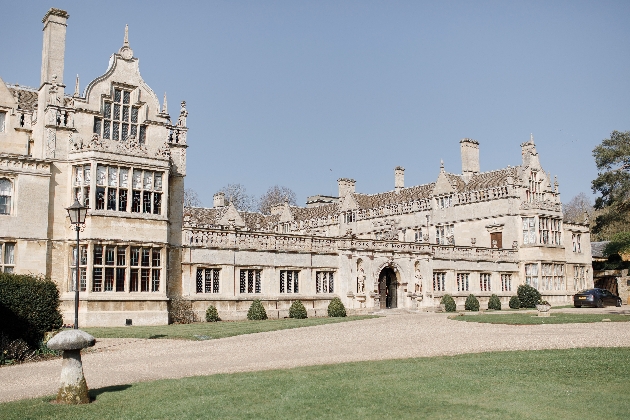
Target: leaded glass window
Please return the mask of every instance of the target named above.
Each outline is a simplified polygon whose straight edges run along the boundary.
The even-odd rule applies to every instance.
[[[131,92],[126,90],[115,88],[114,91],[113,100],[104,100],[102,110],[102,118],[95,116],[94,123],[94,133],[101,134],[104,139],[127,141],[130,136],[135,136],[141,144],[146,141],[146,126],[141,126],[138,129],[139,119],[139,111],[140,107],[131,104]]]

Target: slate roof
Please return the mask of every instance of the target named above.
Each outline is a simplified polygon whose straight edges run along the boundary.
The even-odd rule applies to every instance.
[[[435,183],[431,183],[402,189],[398,193],[392,191],[370,195],[365,194],[355,193],[353,195],[360,209],[376,208],[388,205],[429,198],[434,187]]]
[[[215,226],[219,225],[219,221],[227,210],[228,206],[219,208],[184,207],[184,222],[187,223],[199,225],[208,225]],[[243,212],[239,211],[239,213],[246,225],[248,229],[255,230],[261,230],[268,229],[274,226],[278,223],[279,217],[278,215],[265,215],[258,213]]]
[[[591,242],[591,253],[593,258],[607,258],[603,254],[604,249],[609,242],[610,244],[610,241],[603,241],[599,242]]]
[[[311,220],[312,219],[326,218],[332,215],[335,215],[339,213],[339,206],[337,203],[324,205],[311,207],[312,208],[298,207],[289,207],[295,221]]]

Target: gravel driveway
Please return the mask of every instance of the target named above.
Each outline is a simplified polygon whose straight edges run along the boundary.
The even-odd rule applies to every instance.
[[[155,339],[99,339],[95,349],[83,355],[84,373],[90,389],[158,379],[248,371],[291,368],[301,366],[359,361],[460,354],[489,351],[575,348],[580,347],[630,347],[630,323],[607,323],[518,326],[483,324],[448,320],[446,314],[425,313],[421,314],[390,313],[384,317],[351,322],[253,334],[206,341],[194,341]],[[60,358],[49,361],[25,364],[0,368],[0,402],[55,394],[58,387],[61,363]]]

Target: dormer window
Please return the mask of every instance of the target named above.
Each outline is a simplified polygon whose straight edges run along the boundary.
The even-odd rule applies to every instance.
[[[126,90],[118,89],[114,89],[113,100],[104,100],[102,108],[102,118],[95,116],[93,133],[101,135],[103,139],[109,139],[117,141],[127,141],[130,136],[135,136],[140,144],[146,142],[146,126],[139,124],[139,113],[140,107],[131,105],[131,92]]]

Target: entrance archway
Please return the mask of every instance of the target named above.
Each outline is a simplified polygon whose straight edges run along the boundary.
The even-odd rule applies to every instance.
[[[389,267],[384,267],[379,275],[379,282],[378,282],[380,298],[380,308],[383,309],[397,308],[397,288],[398,284],[395,271]]]

